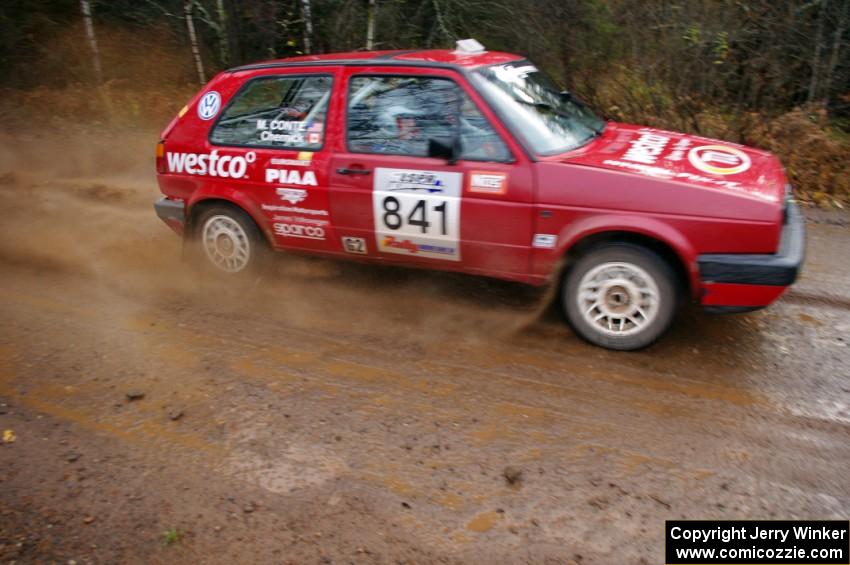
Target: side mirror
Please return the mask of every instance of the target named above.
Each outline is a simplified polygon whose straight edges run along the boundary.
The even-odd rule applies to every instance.
[[[450,165],[456,164],[459,153],[457,142],[453,139],[448,137],[443,137],[439,138],[429,138],[428,143],[428,157],[439,158],[447,160]]]

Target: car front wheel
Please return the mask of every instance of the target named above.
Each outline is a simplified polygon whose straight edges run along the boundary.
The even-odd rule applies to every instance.
[[[569,271],[564,281],[562,302],[568,322],[577,334],[593,344],[616,350],[633,350],[645,347],[657,340],[669,327],[672,322],[678,300],[675,276],[669,264],[657,254],[641,246],[624,243],[613,243],[600,246],[579,259]]]

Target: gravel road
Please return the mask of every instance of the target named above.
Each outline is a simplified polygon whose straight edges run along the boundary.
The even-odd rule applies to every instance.
[[[0,431],[0,560],[17,562],[110,563],[660,563],[665,519],[849,518],[850,512],[850,234],[845,215],[818,214],[810,224],[808,258],[803,278],[781,301],[763,312],[719,318],[687,310],[664,341],[641,353],[615,353],[588,346],[572,335],[535,289],[471,277],[347,264],[281,255],[263,279],[227,285],[184,264],[178,239],[154,216],[153,138],[80,136],[74,139],[0,137]]]

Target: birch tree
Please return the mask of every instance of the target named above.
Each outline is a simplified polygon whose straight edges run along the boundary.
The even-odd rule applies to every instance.
[[[216,18],[213,17],[206,9],[202,3],[197,0],[193,0],[193,8],[197,9],[198,15],[201,21],[214,31],[218,39],[220,60],[222,64],[227,65],[229,62],[229,41],[227,31],[227,13],[224,5],[223,0],[217,0],[216,5]]]
[[[223,64],[229,64],[229,41],[227,23],[227,12],[224,5],[224,0],[217,0],[217,5],[219,32],[220,54]]]
[[[848,14],[850,11],[850,0],[844,0],[840,7],[840,11],[838,21],[834,32],[832,50],[826,73],[824,89],[824,94],[825,102],[827,102],[830,94],[830,91],[842,49],[842,39],[846,29]]]
[[[302,0],[302,8],[304,24],[304,51],[306,54],[310,54],[312,49],[311,45],[312,41],[313,29],[311,8],[311,4],[310,0]]]
[[[188,0],[184,3],[185,18],[192,52],[198,76],[199,82],[202,86],[206,82],[204,70],[199,48],[192,15],[194,1]]]
[[[367,11],[367,35],[366,50],[374,50],[374,32],[376,12],[377,7],[376,4],[376,0],[369,0]]]
[[[819,5],[819,9],[817,21],[817,28],[815,40],[815,48],[813,58],[811,65],[811,77],[808,92],[807,101],[812,102],[816,97],[818,89],[818,82],[821,58],[823,29],[828,7],[827,4],[828,0],[824,0]]]
[[[92,60],[96,81],[102,83],[102,71],[100,55],[94,29],[91,12],[91,6],[89,0],[80,0],[81,8],[84,21],[84,25],[87,38],[92,54]]]

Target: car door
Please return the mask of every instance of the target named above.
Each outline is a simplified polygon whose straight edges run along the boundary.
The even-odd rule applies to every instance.
[[[440,69],[375,68],[348,68],[345,73],[346,107],[344,130],[331,160],[330,185],[331,212],[345,251],[391,261],[422,264],[435,268],[470,271],[510,278],[529,270],[532,223],[533,179],[528,161],[520,160],[489,113],[456,72]],[[449,145],[456,131],[459,135],[461,151],[457,162],[431,156],[430,145]]]
[[[328,118],[332,117],[333,87],[338,69],[324,69],[314,72],[304,69],[282,73],[261,73],[248,78],[230,100],[210,132],[209,142],[213,151],[236,147],[250,150],[244,157],[251,162],[248,188],[243,186],[236,197],[250,200],[250,209],[259,211],[263,225],[276,247],[295,248],[324,252],[337,250],[338,244],[333,238],[328,197],[328,172],[330,144],[326,142]]]

